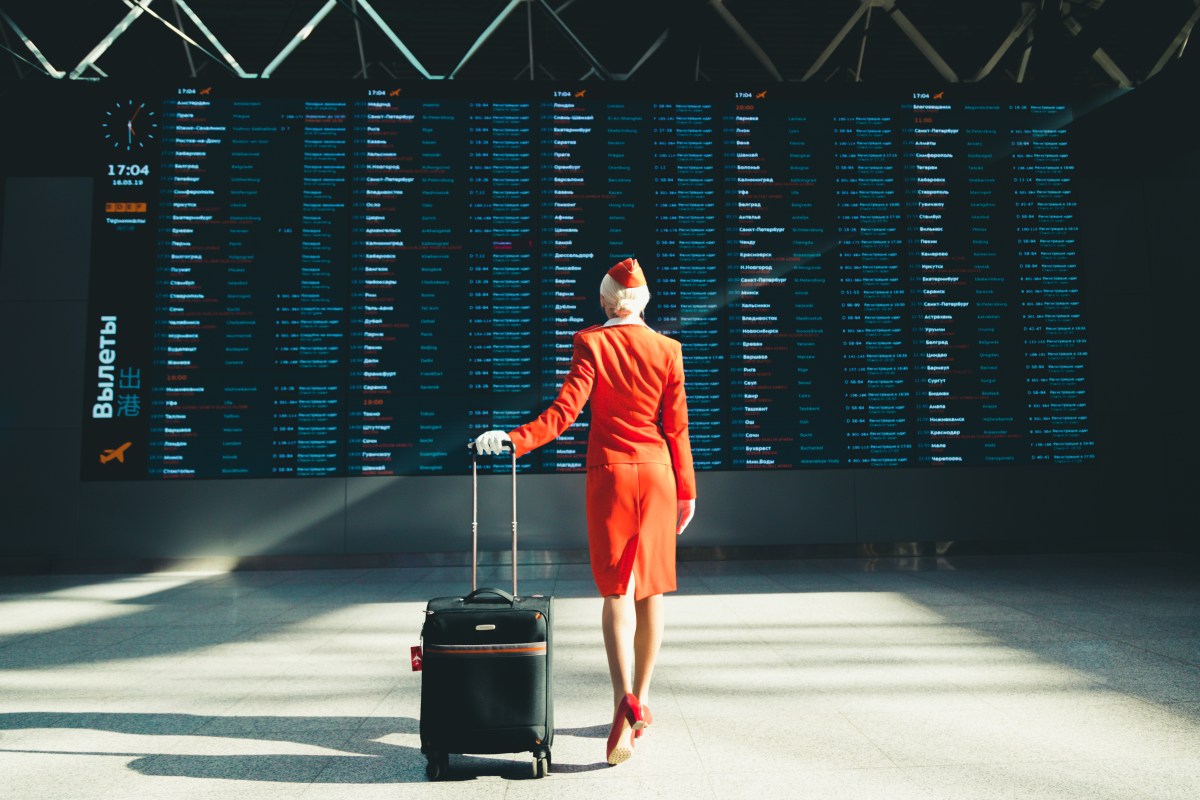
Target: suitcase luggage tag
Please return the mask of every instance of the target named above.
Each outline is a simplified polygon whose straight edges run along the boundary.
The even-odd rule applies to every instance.
[[[410,657],[413,672],[421,672],[423,663],[423,654],[422,645],[415,645],[410,648]]]

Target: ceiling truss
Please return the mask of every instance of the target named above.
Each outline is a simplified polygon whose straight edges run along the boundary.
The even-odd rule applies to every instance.
[[[350,15],[353,33],[344,44],[357,53],[358,71],[339,77],[370,78],[375,67],[394,78],[397,72],[382,59],[368,60],[363,37],[364,29],[382,36],[388,50],[424,80],[461,79],[467,66],[489,47],[512,47],[514,27],[523,22],[527,61],[515,78],[629,80],[669,44],[696,26],[684,16],[707,15],[711,24],[722,26],[743,51],[761,70],[759,78],[778,82],[828,80],[833,57],[856,38],[857,48],[848,55],[854,66],[843,65],[854,82],[864,81],[864,58],[881,25],[893,24],[941,79],[947,83],[992,81],[1002,61],[1017,53],[1015,69],[1004,74],[1015,83],[1025,83],[1036,39],[1049,23],[1079,42],[1079,60],[1091,59],[1112,84],[1125,89],[1156,74],[1185,51],[1192,30],[1200,20],[1200,0],[1187,0],[1190,12],[1161,44],[1161,54],[1140,74],[1123,69],[1105,45],[1087,34],[1091,23],[1123,0],[1012,0],[1011,27],[984,63],[956,70],[895,0],[837,0],[849,15],[805,71],[789,75],[763,43],[734,13],[731,0],[675,0],[676,13],[640,56],[622,73],[609,49],[598,54],[570,21],[571,7],[601,1],[597,0],[508,0],[482,28],[453,67],[438,74],[426,65],[374,5],[384,0],[326,0],[294,34],[283,30],[284,45],[256,72],[246,70],[193,7],[203,0],[119,0],[127,11],[110,29],[99,31],[94,44],[70,67],[55,65],[26,33],[21,21],[0,8],[0,47],[9,53],[18,78],[37,77],[95,81],[109,76],[99,63],[108,50],[135,26],[156,26],[162,35],[175,37],[182,46],[187,75],[194,77],[210,62],[241,79],[267,79],[304,48],[305,41],[334,15]],[[579,57],[580,70],[569,75],[552,73],[538,58],[538,49],[546,44],[545,30],[535,38],[535,16]],[[695,65],[689,72],[697,80],[721,78],[720,60],[695,49]],[[990,52],[985,42],[1003,30],[979,31],[980,46],[975,52]],[[503,44],[497,42],[501,30],[510,32]],[[1079,11],[1086,12],[1086,22],[1079,19]]]

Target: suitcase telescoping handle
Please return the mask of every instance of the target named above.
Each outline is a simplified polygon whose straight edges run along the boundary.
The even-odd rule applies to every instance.
[[[471,586],[473,594],[477,589],[478,545],[478,492],[477,467],[479,454],[475,442],[471,441],[468,446],[472,461],[472,481],[473,497],[472,520],[472,559]],[[517,475],[515,447],[511,441],[504,441],[504,445],[511,457],[512,472],[512,540],[511,544],[512,556],[512,597],[518,596],[517,575],[517,510],[516,479]]]

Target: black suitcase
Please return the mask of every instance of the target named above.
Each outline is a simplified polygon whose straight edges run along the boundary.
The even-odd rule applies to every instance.
[[[553,598],[538,595],[520,597],[517,585],[516,460],[513,454],[512,593],[496,588],[477,588],[478,534],[477,455],[471,443],[473,496],[471,593],[463,597],[443,597],[429,600],[422,632],[423,653],[420,722],[421,749],[427,760],[427,776],[434,781],[447,776],[450,753],[492,754],[529,751],[533,757],[532,776],[544,777],[550,766],[553,733],[552,656]]]

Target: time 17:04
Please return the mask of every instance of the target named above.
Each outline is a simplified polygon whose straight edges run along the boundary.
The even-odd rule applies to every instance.
[[[150,172],[150,168],[148,164],[107,164],[108,176],[128,176],[132,177],[141,176],[148,176]]]

